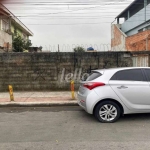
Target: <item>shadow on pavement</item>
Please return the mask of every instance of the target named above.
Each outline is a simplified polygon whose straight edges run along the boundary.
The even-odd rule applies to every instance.
[[[144,113],[140,114],[130,114],[124,115],[124,116],[120,118],[118,122],[126,122],[139,121],[150,121],[150,113]]]
[[[55,107],[10,107],[4,108],[6,107],[0,108],[0,113],[14,113],[31,112],[53,112],[70,111],[74,111],[79,112],[80,110],[79,116],[81,118],[85,118],[83,119],[90,122],[92,121],[97,122],[99,123],[95,117],[93,116],[95,115],[91,115],[87,113],[81,108],[78,106],[59,106]],[[121,123],[137,121],[150,121],[150,113],[144,113],[140,114],[130,114],[122,116],[116,123]]]
[[[1,112],[8,113],[18,113],[25,112],[29,111],[27,112],[33,112],[31,111],[36,112],[36,111],[39,112],[37,111],[42,112],[52,112],[67,111],[84,111],[78,106],[59,106],[55,107],[4,107],[0,108],[0,112],[3,113]]]

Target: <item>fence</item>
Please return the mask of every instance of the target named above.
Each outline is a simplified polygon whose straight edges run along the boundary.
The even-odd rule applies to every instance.
[[[79,47],[79,46],[84,48],[86,50],[90,47],[91,47],[96,51],[100,52],[101,51],[111,51],[111,44],[71,44],[73,45],[65,44],[60,45],[62,44],[58,45],[50,45],[46,46],[46,45],[44,46],[42,51],[45,52],[74,52],[74,48]]]
[[[15,91],[21,91],[23,90],[28,91],[33,90],[31,91],[37,90],[41,91],[42,90],[70,90],[70,82],[73,78],[75,81],[75,88],[77,89],[79,85],[79,82],[83,76],[88,74],[94,69],[98,69],[116,67],[123,67],[132,66],[132,57],[125,57],[124,58],[125,54],[130,56],[130,53],[124,52],[95,52],[73,53],[74,52],[66,53],[57,52],[53,53],[1,53],[0,56],[0,91],[4,91],[8,90],[8,85],[13,85]]]

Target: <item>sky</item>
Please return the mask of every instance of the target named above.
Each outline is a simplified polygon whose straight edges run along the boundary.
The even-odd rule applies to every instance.
[[[115,19],[115,17],[123,11],[133,0],[73,0],[42,0],[44,1],[35,0],[31,2],[30,0],[4,0],[2,3],[16,16],[34,33],[34,37],[30,37],[33,46],[42,46],[44,51],[57,51],[59,46],[60,51],[69,51],[77,46],[82,46],[85,48],[92,47],[96,50],[102,51],[106,50],[110,50],[111,36],[111,24]],[[104,45],[109,45],[105,47]]]

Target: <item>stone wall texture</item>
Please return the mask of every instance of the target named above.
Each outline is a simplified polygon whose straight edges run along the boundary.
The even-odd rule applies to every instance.
[[[74,76],[81,77],[85,73],[90,73],[92,69],[97,69],[117,67],[125,67],[133,65],[132,61],[132,57],[123,57],[131,54],[126,52],[95,52],[73,53],[65,53],[57,52],[55,53],[0,53],[0,91],[8,91],[8,85],[12,85],[15,91],[39,91],[62,90],[70,90],[70,82],[71,78],[68,82],[65,79],[72,75],[74,77],[76,90],[79,86],[79,80]]]

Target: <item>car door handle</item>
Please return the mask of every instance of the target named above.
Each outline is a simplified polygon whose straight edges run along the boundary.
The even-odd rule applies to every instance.
[[[124,89],[129,88],[125,86],[121,86],[116,88],[120,89]]]

